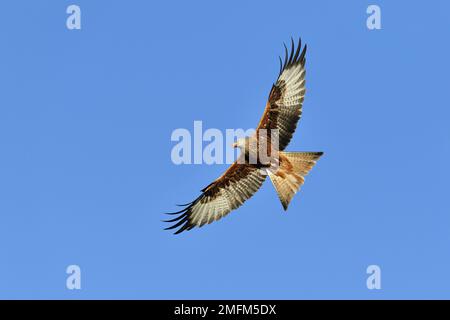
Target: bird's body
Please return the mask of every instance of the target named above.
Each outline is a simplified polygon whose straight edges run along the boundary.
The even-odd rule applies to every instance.
[[[284,150],[290,141],[296,128],[302,113],[302,107],[305,91],[305,62],[306,46],[301,50],[300,40],[296,52],[293,40],[290,54],[286,51],[286,57],[280,68],[280,73],[276,83],[272,87],[265,110],[254,135],[239,140],[233,145],[241,150],[240,156],[221,176],[202,190],[202,194],[196,199],[190,203],[186,204],[184,209],[172,214],[180,214],[176,218],[166,221],[176,223],[167,229],[179,228],[176,233],[191,229],[196,226],[200,227],[219,219],[240,206],[258,190],[268,175],[273,183],[284,209],[286,210],[292,198],[304,182],[304,177],[311,169],[322,154],[322,152],[285,152]]]

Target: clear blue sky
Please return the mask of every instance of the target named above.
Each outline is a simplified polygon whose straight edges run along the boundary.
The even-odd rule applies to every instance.
[[[9,1],[1,4],[0,22],[0,298],[288,298],[450,298],[450,255],[449,164],[450,158],[449,58],[450,4],[446,1],[265,1],[177,1]],[[163,212],[175,210],[175,203],[192,201],[201,189],[225,170],[227,165],[173,165],[170,158],[172,131],[177,128],[192,128],[194,120],[202,120],[206,128],[254,128],[263,110],[268,92],[278,73],[278,56],[289,37],[301,37],[308,44],[307,65],[307,91],[303,117],[288,151],[310,150],[326,152],[287,211],[283,211],[272,185],[268,183],[245,205],[221,221],[177,236],[163,230]],[[82,7],[82,30],[66,29],[66,7],[72,3]],[[78,264],[82,271],[82,290],[66,290],[66,266]],[[366,27],[367,5],[378,4],[382,11],[382,30],[369,31]],[[366,289],[366,268],[373,263],[381,267],[382,290]]]

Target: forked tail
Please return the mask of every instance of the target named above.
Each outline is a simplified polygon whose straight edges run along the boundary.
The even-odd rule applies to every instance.
[[[276,190],[284,209],[287,210],[289,204],[295,194],[304,182],[304,178],[316,163],[317,160],[322,156],[323,152],[279,152],[279,168],[275,172],[268,170],[268,174]]]

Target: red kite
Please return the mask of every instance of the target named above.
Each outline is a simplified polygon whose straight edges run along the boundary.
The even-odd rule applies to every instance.
[[[208,224],[221,218],[240,206],[258,190],[269,175],[284,209],[286,210],[292,198],[304,182],[304,178],[316,163],[323,153],[319,152],[284,152],[292,137],[302,113],[302,108],[305,92],[305,57],[307,46],[302,47],[300,39],[295,51],[295,45],[292,39],[290,55],[286,46],[284,63],[280,60],[280,71],[276,82],[271,89],[266,107],[255,133],[251,136],[239,140],[232,146],[240,148],[241,152],[240,157],[217,179],[202,190],[202,194],[193,201],[185,205],[183,210],[170,214],[178,215],[178,217],[164,222],[175,222],[165,230],[179,228],[175,234]],[[252,157],[259,152],[263,146],[268,152],[269,161],[262,161],[257,157]],[[277,149],[273,141],[274,137],[278,138]],[[261,135],[261,131],[267,131],[267,135]]]

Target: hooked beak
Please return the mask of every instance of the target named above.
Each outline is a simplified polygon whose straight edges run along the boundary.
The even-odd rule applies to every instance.
[[[232,144],[233,149],[234,148],[237,148],[238,144],[236,143],[238,142]]]

